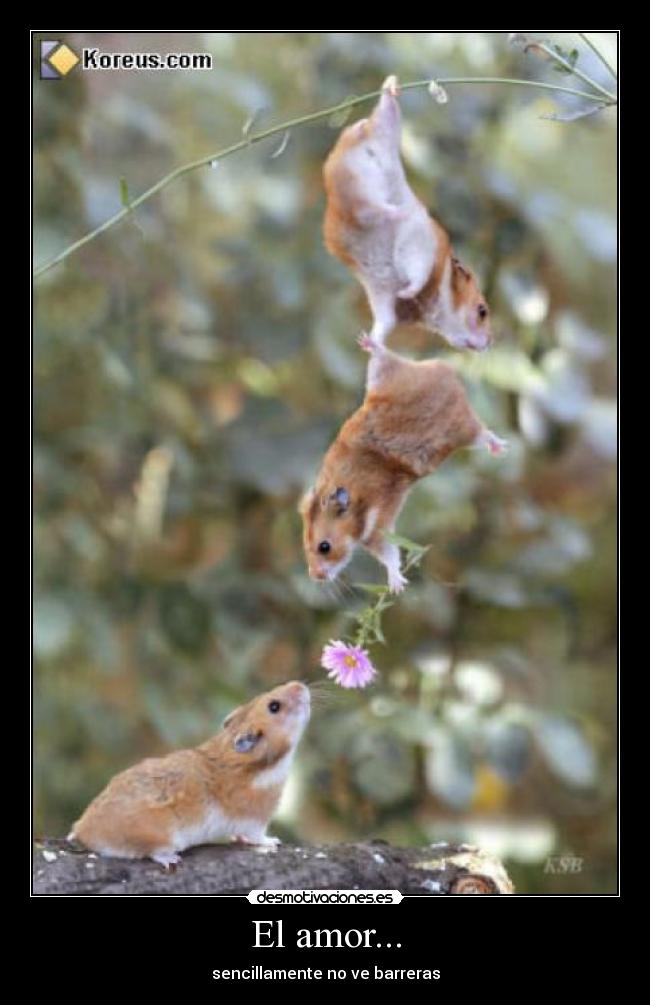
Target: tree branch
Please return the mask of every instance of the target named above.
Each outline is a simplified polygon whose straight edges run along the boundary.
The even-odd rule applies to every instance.
[[[424,896],[461,893],[502,894],[514,893],[514,888],[501,863],[493,857],[467,845],[453,846],[443,843],[422,848],[396,848],[383,841],[353,844],[296,847],[285,845],[275,849],[225,845],[195,848],[183,853],[183,860],[174,872],[167,872],[152,861],[102,858],[91,854],[64,840],[47,839],[36,843],[33,855],[33,893],[38,896],[56,896],[247,895],[252,889],[366,889],[395,889],[406,895]]]

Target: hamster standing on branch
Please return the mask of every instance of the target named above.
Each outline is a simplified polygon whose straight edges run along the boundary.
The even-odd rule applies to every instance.
[[[391,530],[413,484],[435,470],[456,449],[473,446],[485,447],[494,455],[506,450],[506,442],[484,427],[469,405],[463,385],[452,367],[438,360],[409,361],[364,335],[358,342],[370,355],[366,395],[362,406],[347,420],[326,454],[315,485],[301,501],[304,548],[311,578],[333,581],[350,560],[357,545],[362,545],[386,567],[391,592],[401,592],[407,582],[400,570],[400,549],[384,537]]]
[[[75,823],[68,837],[105,856],[131,858],[147,857],[167,867],[181,861],[178,853],[192,846],[230,839],[250,844],[277,845],[280,840],[265,833],[277,805],[298,743],[310,716],[310,694],[308,688],[296,680],[273,689],[231,712],[219,733],[196,748],[177,751],[160,758],[149,758],[115,776]]]
[[[382,344],[399,321],[417,322],[440,333],[454,348],[484,350],[492,341],[488,308],[473,274],[454,257],[448,236],[409,187],[400,156],[401,119],[397,79],[393,75],[384,82],[382,95],[371,116],[344,129],[324,165],[324,180],[327,198],[324,226],[325,247],[353,271],[366,291],[373,317],[371,339]]]

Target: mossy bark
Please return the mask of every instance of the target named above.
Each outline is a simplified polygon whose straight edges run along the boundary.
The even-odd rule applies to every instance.
[[[417,848],[398,848],[381,841],[365,843],[316,846],[281,846],[275,849],[223,845],[190,849],[183,854],[183,861],[175,870],[168,872],[151,861],[102,858],[91,854],[64,840],[45,839],[35,843],[33,861],[33,893],[37,896],[94,896],[245,895],[254,889],[395,889],[406,895],[426,896],[463,893],[478,894],[505,894],[514,892],[510,879],[498,859],[469,846],[441,844]]]

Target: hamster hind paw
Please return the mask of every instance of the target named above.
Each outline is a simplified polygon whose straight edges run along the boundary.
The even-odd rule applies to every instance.
[[[475,442],[475,446],[481,448],[485,448],[491,455],[496,456],[503,455],[508,451],[509,447],[508,441],[498,436],[488,429],[483,429],[476,438]]]
[[[421,290],[421,283],[410,283],[397,291],[396,294],[397,298],[405,300],[414,299]]]
[[[282,843],[279,838],[270,836],[263,834],[254,839],[244,835],[234,834],[231,837],[231,842],[239,844],[256,846],[276,847]]]
[[[380,343],[376,342],[367,332],[361,332],[357,339],[358,344],[362,350],[371,354],[377,351],[381,348]]]
[[[493,456],[497,456],[505,454],[508,451],[509,447],[508,441],[489,431],[488,430],[485,443],[487,449]]]
[[[174,852],[168,851],[160,851],[151,855],[151,859],[164,867],[167,872],[173,872],[182,861],[180,855]]]
[[[277,837],[265,835],[257,841],[255,843],[262,846],[271,848],[271,847],[275,848],[282,844],[281,840]]]
[[[394,97],[398,97],[400,93],[400,88],[397,76],[391,73],[385,80],[382,85],[382,90]]]

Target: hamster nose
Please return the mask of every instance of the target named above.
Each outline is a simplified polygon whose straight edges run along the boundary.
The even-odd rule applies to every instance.
[[[286,685],[288,698],[293,701],[303,703],[303,702],[310,703],[310,693],[308,687],[299,681],[293,681]]]
[[[481,352],[489,348],[491,341],[491,336],[488,334],[475,334],[465,339],[465,346],[474,350]]]
[[[321,567],[315,567],[310,570],[310,574],[311,578],[317,580],[321,581],[327,579],[327,574],[325,570]]]

